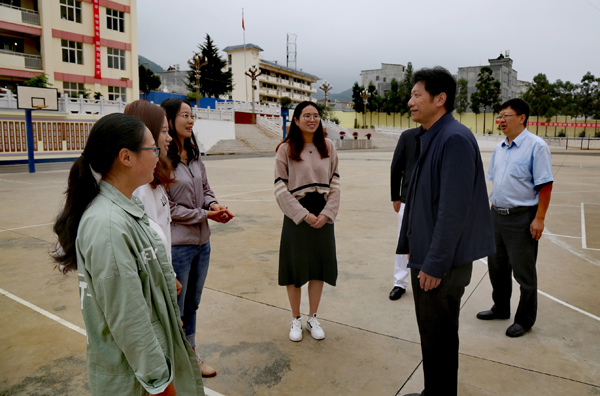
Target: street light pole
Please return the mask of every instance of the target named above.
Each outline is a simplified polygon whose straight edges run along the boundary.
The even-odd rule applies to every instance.
[[[371,95],[365,88],[361,93],[360,96],[362,97],[364,105],[363,120],[363,128],[366,128],[366,115],[368,99]]]
[[[256,65],[252,65],[245,74],[246,75],[251,78],[252,84],[252,123],[254,124],[256,123],[255,110],[255,99],[254,95],[255,87],[255,82],[257,79],[262,73],[257,69]]]

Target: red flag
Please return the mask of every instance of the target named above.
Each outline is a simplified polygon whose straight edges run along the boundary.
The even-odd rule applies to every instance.
[[[245,32],[244,18],[244,14],[242,12],[242,27]]]

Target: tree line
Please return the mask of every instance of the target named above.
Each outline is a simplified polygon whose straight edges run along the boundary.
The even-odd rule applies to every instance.
[[[583,117],[585,125],[589,119],[600,120],[600,79],[588,72],[582,78],[580,83],[557,80],[553,83],[549,82],[545,74],[540,73],[534,77],[531,84],[521,97],[530,104],[531,110],[530,117],[536,117],[537,124],[535,133],[539,134],[540,117],[548,123],[552,118],[565,117],[565,123],[568,118]],[[493,72],[490,67],[486,66],[481,68],[477,78],[476,89],[469,97],[467,80],[462,78],[457,81],[457,89],[455,101],[455,110],[461,122],[462,114],[470,110],[477,115],[484,113],[483,130],[486,131],[486,113],[496,114],[500,112],[501,102],[501,83],[493,77]],[[376,87],[370,82],[366,90],[370,95],[367,100],[366,112],[383,112],[388,115],[400,114],[400,128],[402,125],[404,116],[410,112],[408,104],[411,95],[413,70],[412,63],[409,61],[402,82],[392,78],[390,85],[390,90],[382,96],[378,94]],[[355,82],[352,89],[352,96],[355,112],[361,114],[365,112],[364,102],[361,94],[366,88]],[[564,131],[557,131],[558,127],[554,126],[554,136],[566,136]],[[579,136],[585,136],[588,128],[584,126]],[[593,134],[600,138],[600,132],[596,126]],[[548,136],[548,125],[543,133]],[[496,117],[492,117],[492,126]],[[409,116],[408,127],[411,127]],[[395,127],[395,117],[392,123]]]

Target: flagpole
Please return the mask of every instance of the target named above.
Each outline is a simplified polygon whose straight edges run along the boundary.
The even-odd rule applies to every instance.
[[[243,31],[244,51],[244,72],[247,71],[246,56],[246,49],[245,34],[244,15],[244,10],[242,7],[242,23]],[[245,85],[246,99],[246,103],[248,100],[248,92],[247,79],[245,75]]]

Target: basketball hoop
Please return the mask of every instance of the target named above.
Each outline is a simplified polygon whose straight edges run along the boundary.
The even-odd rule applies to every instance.
[[[50,106],[47,105],[36,105],[36,109],[39,110],[45,109],[46,108]]]

